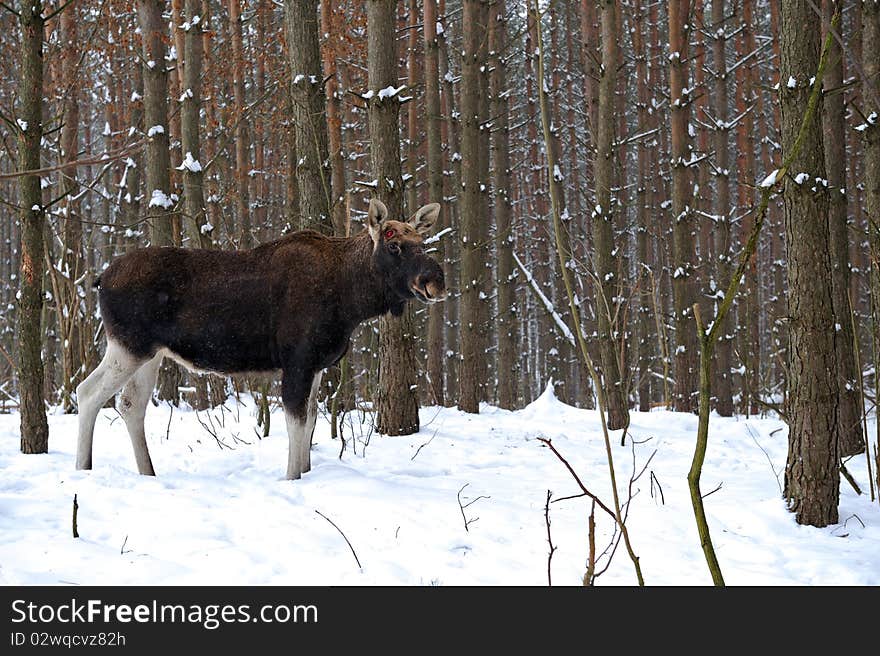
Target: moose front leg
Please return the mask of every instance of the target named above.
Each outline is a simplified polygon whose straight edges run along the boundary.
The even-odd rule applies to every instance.
[[[309,470],[309,451],[311,439],[311,433],[309,429],[309,404],[314,376],[312,372],[299,369],[285,369],[282,376],[282,398],[289,439],[289,446],[287,476],[287,480],[296,480]]]

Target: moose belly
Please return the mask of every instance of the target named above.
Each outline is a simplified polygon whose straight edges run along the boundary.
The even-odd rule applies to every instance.
[[[197,371],[207,371],[228,374],[272,371],[280,368],[273,357],[272,340],[267,328],[252,320],[231,321],[229,316],[218,318],[203,317],[197,326],[187,326],[185,321],[179,323],[161,337],[160,352],[167,357],[174,359],[190,369]]]

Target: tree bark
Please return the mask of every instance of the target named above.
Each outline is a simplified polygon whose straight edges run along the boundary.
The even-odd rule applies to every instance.
[[[866,79],[873,82],[871,88],[863,90],[862,95],[873,116],[873,123],[867,123],[864,132],[864,182],[865,212],[867,221],[872,264],[870,281],[873,331],[873,352],[876,390],[880,360],[880,4],[866,0],[862,4],[862,47],[863,69]],[[880,421],[877,425],[876,463],[877,487],[880,492]]]
[[[508,42],[505,0],[498,0],[490,6],[489,31],[489,57],[493,124],[492,141],[492,155],[495,199],[494,208],[496,226],[495,243],[497,262],[497,365],[496,369],[497,385],[497,402],[500,408],[515,409],[517,397],[517,382],[520,376],[517,348],[518,318],[515,290],[512,211],[510,193],[511,183],[509,117],[509,91],[507,85],[506,57]]]
[[[619,270],[614,239],[614,230],[616,199],[611,195],[614,185],[614,156],[616,124],[616,96],[618,65],[618,25],[616,3],[612,0],[603,0],[601,4],[602,60],[599,79],[596,144],[594,169],[596,204],[592,219],[593,237],[593,258],[596,271],[595,298],[602,379],[605,386],[609,430],[625,429],[629,422],[625,385],[618,356],[620,345],[617,340],[620,332],[615,320],[618,315],[618,280]]]
[[[839,453],[842,458],[863,452],[865,447],[862,432],[858,375],[855,356],[849,293],[850,289],[850,273],[846,178],[847,164],[844,95],[834,91],[843,87],[843,51],[835,38],[832,43],[824,79],[824,89],[832,91],[824,97],[824,141],[829,200],[829,218],[834,313],[836,317],[838,381],[840,393],[838,416]],[[823,28],[827,30],[833,14],[840,10],[840,0],[825,0],[823,4]]]
[[[331,217],[332,192],[328,148],[328,137],[326,117],[326,106],[318,34],[318,19],[317,8],[313,0],[286,0],[286,18],[291,71],[291,94],[297,158],[296,170],[299,195],[300,227],[315,229],[331,235],[334,227]],[[396,87],[396,65],[394,76],[390,83]],[[344,225],[336,226],[344,233]],[[389,56],[390,51],[384,51]]]
[[[45,217],[39,175],[32,174],[19,177],[21,240],[20,251],[17,354],[21,441],[20,446],[22,453],[48,453],[48,427],[44,403],[41,318],[43,309],[43,260]],[[19,133],[19,166],[21,171],[40,169],[40,152],[43,133],[42,112],[43,82],[43,8],[41,0],[26,0],[20,3],[21,54]]]
[[[138,13],[143,51],[144,107],[144,123],[148,139],[146,147],[146,195],[148,203],[147,214],[150,230],[150,243],[154,246],[173,246],[172,221],[173,202],[171,198],[168,111],[167,97],[168,91],[167,70],[165,64],[165,50],[166,24],[161,17],[166,5],[165,0],[138,0]]]
[[[688,130],[690,95],[684,93],[688,79],[688,35],[687,24],[689,0],[669,0],[670,97],[671,105],[671,165],[673,186],[672,201],[673,241],[673,298],[676,345],[674,361],[675,376],[674,407],[676,411],[691,412],[696,409],[695,398],[698,348],[695,333],[692,307],[696,297],[695,289],[696,277],[694,269],[694,232],[693,209],[690,204],[693,194],[691,174],[688,167],[691,153]]]
[[[379,91],[388,87],[397,88],[398,62],[396,51],[396,0],[369,0],[367,8],[368,16],[368,64],[369,90],[373,92],[368,101],[368,113],[371,159],[374,177],[377,181],[376,195],[384,202],[392,219],[403,219],[403,193],[399,133],[399,115],[400,103],[396,95],[386,98],[380,97]],[[412,310],[408,308],[400,319],[387,315],[379,320],[379,348],[380,364],[376,431],[389,435],[403,435],[417,432],[419,428],[416,362]]]
[[[715,183],[716,187],[714,213],[717,223],[714,233],[714,252],[716,256],[715,269],[719,288],[723,289],[731,274],[731,218],[729,136],[728,84],[729,78],[726,60],[725,0],[712,0],[712,26],[715,38],[713,44],[713,60],[715,75],[712,99],[712,109],[715,119],[714,143],[715,157]],[[716,398],[715,407],[720,416],[729,417],[734,413],[731,375],[734,322],[733,312],[724,318],[724,329],[719,336],[716,348],[716,362],[713,386]]]
[[[485,382],[481,377],[486,370],[486,327],[483,322],[483,306],[486,302],[486,217],[482,213],[488,182],[488,170],[484,168],[481,153],[481,97],[488,93],[488,79],[485,62],[480,60],[481,43],[487,36],[486,25],[483,19],[483,0],[465,0],[463,4],[463,40],[461,102],[461,150],[462,190],[460,195],[461,219],[459,238],[461,257],[461,290],[460,313],[461,357],[459,372],[459,391],[458,408],[466,412],[479,413],[479,401],[483,398]]]
[[[438,232],[446,228],[448,211],[444,204],[443,156],[441,136],[443,118],[441,113],[439,63],[439,47],[437,29],[438,21],[436,0],[424,0],[423,14],[424,18],[425,76],[425,103],[426,123],[428,202],[440,202],[442,207],[438,225]],[[445,405],[444,363],[445,305],[434,304],[429,308],[427,373],[430,387],[429,397],[434,404]],[[435,245],[437,261],[446,262],[445,240],[441,240]]]
[[[789,425],[789,450],[785,475],[785,497],[798,523],[821,527],[838,521],[839,476],[838,471],[838,413],[839,391],[837,369],[838,350],[833,299],[832,264],[829,252],[828,191],[820,182],[826,178],[821,113],[817,112],[801,133],[802,147],[790,167],[792,174],[786,176],[783,193],[788,261],[789,297],[788,301],[789,335],[787,420]],[[811,78],[817,74],[819,59],[819,22],[807,3],[796,0],[783,0],[781,7],[780,99],[782,114],[783,155],[792,149],[808,106]]]
[[[248,126],[249,120],[246,107],[247,103],[244,76],[244,50],[241,21],[241,0],[228,0],[228,27],[231,45],[231,64],[233,95],[234,138],[237,220],[237,237],[239,248],[251,248],[253,244],[252,224],[250,202],[250,166]]]

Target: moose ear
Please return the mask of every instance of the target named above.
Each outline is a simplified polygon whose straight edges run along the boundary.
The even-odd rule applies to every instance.
[[[367,218],[367,228],[375,246],[380,242],[381,224],[388,218],[388,211],[386,206],[379,199],[371,198]]]
[[[433,226],[438,218],[441,207],[439,203],[432,203],[422,207],[410,218],[409,222],[417,231],[421,235],[425,237]]]

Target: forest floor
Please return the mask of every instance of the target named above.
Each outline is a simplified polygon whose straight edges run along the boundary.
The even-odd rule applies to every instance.
[[[115,410],[104,409],[97,422],[93,472],[74,471],[77,416],[50,415],[50,454],[38,456],[19,454],[19,416],[0,414],[0,584],[67,584],[508,585],[546,585],[549,547],[544,511],[548,488],[556,499],[581,492],[564,465],[537,438],[548,437],[590,490],[613,508],[604,443],[596,413],[564,405],[547,393],[525,409],[513,413],[484,405],[479,416],[434,407],[421,409],[422,432],[405,438],[375,435],[353,415],[345,430],[348,445],[340,459],[341,441],[330,439],[327,419],[319,418],[310,472],[299,482],[286,481],[287,440],[282,412],[273,412],[270,437],[258,439],[252,400],[208,413],[149,406],[147,417],[148,441],[158,477],[138,476],[127,433]],[[702,487],[712,536],[726,581],[735,585],[880,585],[880,504],[869,500],[865,455],[846,463],[864,493],[859,497],[845,480],[841,482],[840,523],[821,529],[796,525],[781,496],[787,447],[785,424],[776,419],[712,418]],[[657,411],[632,414],[631,439],[621,448],[619,431],[613,433],[618,482],[624,502],[631,475],[647,469],[634,483],[627,526],[648,585],[711,585],[697,534],[686,481],[697,429],[696,416]],[[587,557],[589,501],[579,498],[550,504],[553,585],[580,585]],[[635,585],[633,568],[622,543],[597,584]],[[597,508],[597,551],[607,548],[613,523]],[[78,540],[71,537],[73,495],[78,498]]]

